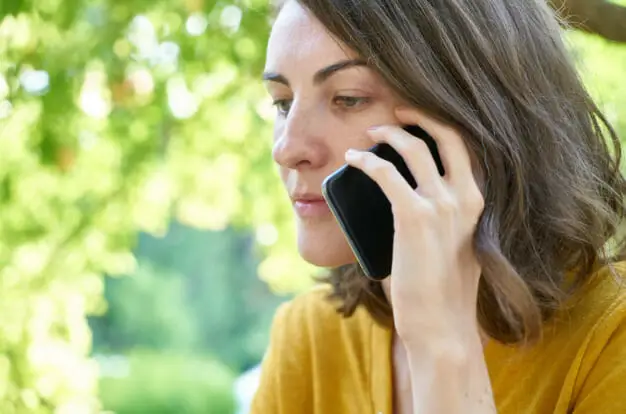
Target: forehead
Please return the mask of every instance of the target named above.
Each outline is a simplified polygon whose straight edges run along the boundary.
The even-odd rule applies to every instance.
[[[348,58],[356,58],[355,54],[348,50],[345,46],[341,46],[327,31],[323,25],[306,9],[294,0],[288,0],[281,9],[272,28],[267,50],[266,68],[273,70],[281,70],[303,62],[313,65],[312,70]]]

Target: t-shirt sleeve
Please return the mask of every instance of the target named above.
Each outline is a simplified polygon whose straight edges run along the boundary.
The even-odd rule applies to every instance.
[[[626,307],[622,307],[614,317],[620,320],[615,330],[611,333],[584,381],[574,405],[572,413],[577,414],[620,413],[626,413]]]
[[[292,302],[283,303],[277,310],[272,324],[269,346],[262,362],[260,381],[251,406],[250,414],[290,414],[302,412],[302,408],[311,406],[311,360],[305,318],[299,304]]]

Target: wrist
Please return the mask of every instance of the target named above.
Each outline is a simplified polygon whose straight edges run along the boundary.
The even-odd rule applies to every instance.
[[[420,312],[402,309],[398,310],[394,309],[394,323],[396,332],[405,346],[423,347],[429,349],[434,347],[436,352],[437,346],[454,346],[459,343],[470,346],[480,341],[480,334],[481,330],[475,313],[454,309],[446,308]]]
[[[423,365],[426,361],[430,361],[430,364],[447,366],[451,368],[456,367],[460,369],[465,366],[470,358],[470,353],[469,348],[462,343],[459,339],[453,338],[430,338],[417,341],[403,342],[403,344],[408,360],[411,365]]]
[[[430,339],[419,342],[403,343],[407,356],[408,364],[412,380],[414,406],[419,407],[419,412],[435,412],[458,413],[465,412],[482,413],[487,412],[496,413],[491,387],[489,375],[480,338],[477,334],[477,339],[471,340],[463,339],[459,336],[446,338]],[[489,395],[488,401],[484,398]]]
[[[407,356],[410,365],[416,367],[428,365],[442,369],[444,368],[461,373],[467,370],[472,370],[474,365],[478,364],[480,365],[484,364],[484,358],[483,347],[480,335],[477,333],[474,335],[468,335],[422,336],[418,339],[407,341],[401,340]]]

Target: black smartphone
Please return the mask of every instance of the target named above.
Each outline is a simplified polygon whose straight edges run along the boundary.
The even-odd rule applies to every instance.
[[[387,277],[391,272],[394,231],[393,217],[390,203],[376,182],[360,170],[348,165],[344,165],[325,179],[322,185],[322,192],[333,214],[339,223],[364,273],[372,279],[381,280]],[[401,155],[388,144],[375,144],[369,151],[392,163],[413,189],[417,188],[417,184]],[[440,174],[444,175],[444,169],[434,139],[418,126],[407,126],[403,128],[417,138],[425,141],[435,161]]]

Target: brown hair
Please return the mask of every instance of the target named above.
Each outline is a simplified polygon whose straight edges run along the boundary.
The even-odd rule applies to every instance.
[[[619,169],[621,149],[618,137],[585,89],[565,48],[558,21],[544,0],[499,0],[470,2],[455,0],[297,0],[318,19],[337,40],[367,60],[401,98],[464,132],[466,141],[484,177],[485,209],[475,231],[474,249],[483,270],[477,299],[480,326],[491,338],[504,343],[530,342],[540,338],[542,325],[589,276],[596,266],[616,259],[624,249],[624,240],[616,235],[624,217],[625,181]],[[331,271],[327,280],[333,287],[333,296],[341,300],[338,310],[347,317],[361,304],[379,321],[391,323],[391,310],[379,283],[367,279],[355,264]],[[609,242],[613,243],[612,254],[606,249]]]

